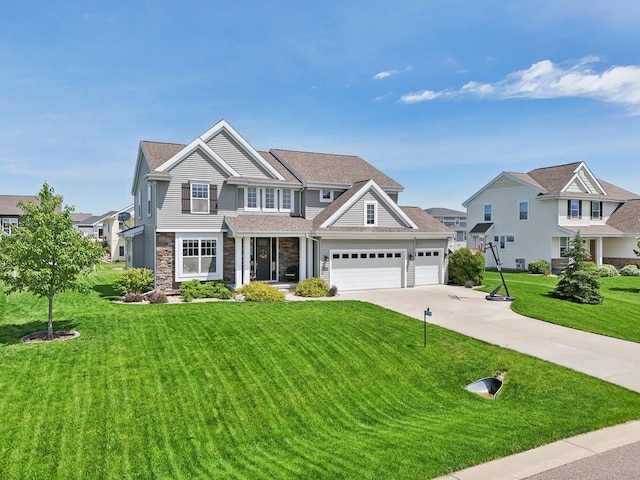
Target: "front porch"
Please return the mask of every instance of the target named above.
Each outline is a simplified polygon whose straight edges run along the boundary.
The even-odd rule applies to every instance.
[[[308,245],[312,241],[305,236],[291,237],[265,236],[236,236],[230,239],[234,242],[234,250],[233,277],[236,288],[253,281],[262,281],[290,286],[307,277],[309,273],[313,272],[313,245]]]

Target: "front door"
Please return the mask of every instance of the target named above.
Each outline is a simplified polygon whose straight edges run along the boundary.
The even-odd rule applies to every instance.
[[[256,238],[256,280],[260,280],[267,281],[271,280],[271,238]]]

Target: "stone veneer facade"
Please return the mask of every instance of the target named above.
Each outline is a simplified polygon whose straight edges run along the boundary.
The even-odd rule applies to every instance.
[[[278,279],[280,281],[287,281],[285,274],[289,266],[299,266],[299,239],[295,237],[284,237],[278,239],[278,253],[279,259],[278,266],[279,264]]]
[[[175,280],[175,262],[174,258],[175,252],[175,233],[171,232],[158,232],[156,235],[156,269],[155,273],[156,285],[156,290],[169,294],[179,290],[179,285]]]

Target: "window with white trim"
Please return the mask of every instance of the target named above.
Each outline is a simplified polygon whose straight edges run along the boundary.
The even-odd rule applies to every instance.
[[[370,226],[377,226],[377,202],[365,202],[364,207],[365,205],[364,212],[364,221],[365,225]]]
[[[3,218],[2,221],[2,231],[6,234],[11,235],[12,233],[12,229],[18,226],[18,219],[14,218]]]
[[[289,211],[293,210],[292,193],[291,189],[284,189],[282,190],[281,191],[281,203],[280,210],[285,211]]]
[[[263,210],[276,210],[275,188],[264,188],[263,191],[264,200],[263,203]]]
[[[601,220],[602,218],[602,202],[600,201],[591,201],[591,219],[594,220]]]
[[[559,252],[561,257],[565,257],[565,253],[566,251],[570,246],[570,238],[568,237],[560,237],[560,252]]]
[[[147,215],[149,218],[152,214],[152,186],[151,184],[147,184]]]
[[[580,219],[582,216],[582,202],[579,200],[568,200],[568,208],[567,217],[571,219]]]
[[[205,276],[217,272],[217,239],[193,239],[182,239],[181,272],[182,276],[190,276],[194,277]]]
[[[141,201],[142,203],[141,196],[141,189],[138,189],[137,193],[136,194],[136,214],[137,218],[141,218],[142,216],[142,206]]]
[[[483,214],[484,222],[491,222],[492,220],[492,204],[484,204],[483,209]]]
[[[245,190],[245,209],[257,210],[259,208],[258,201],[258,189],[255,187],[246,187]]]
[[[520,202],[519,203],[519,220],[523,221],[529,219],[529,202],[527,201],[522,201]]]
[[[200,213],[209,214],[209,184],[203,183],[191,183],[191,213]]]
[[[320,189],[320,202],[327,203],[328,203],[332,202],[334,198],[334,194],[333,190],[326,189],[322,189],[321,191]]]

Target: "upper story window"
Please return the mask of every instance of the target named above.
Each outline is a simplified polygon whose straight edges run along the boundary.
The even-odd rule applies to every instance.
[[[326,203],[332,202],[334,198],[334,192],[328,189],[324,189],[320,191],[320,201]]]
[[[136,214],[137,218],[141,218],[142,216],[142,204],[141,193],[141,189],[139,189],[136,194]]]
[[[209,184],[201,183],[191,183],[191,213],[202,213],[209,214]]]
[[[152,213],[152,186],[151,184],[147,184],[147,216],[151,217]]]
[[[484,222],[489,222],[493,221],[492,218],[492,204],[485,204],[483,208],[483,214]]]
[[[249,187],[245,189],[246,200],[245,204],[247,209],[259,209],[258,204],[257,187]]]
[[[266,210],[275,210],[276,206],[275,189],[273,188],[263,188],[264,199],[263,208]]]
[[[519,220],[528,220],[529,218],[529,202],[527,201],[521,201],[523,202],[519,202]]]
[[[591,219],[594,220],[601,220],[602,218],[602,202],[598,201],[591,201]]]
[[[290,211],[291,209],[292,211],[292,191],[289,189],[283,189],[281,192],[281,210],[285,211],[286,210]]]
[[[12,229],[18,226],[18,219],[14,218],[3,218],[2,221],[2,231],[7,234],[11,235],[12,233]]]
[[[567,205],[567,217],[571,219],[578,219],[582,217],[582,202],[579,200],[568,200]]]
[[[364,219],[365,225],[372,226],[377,226],[377,202],[365,202]]]

